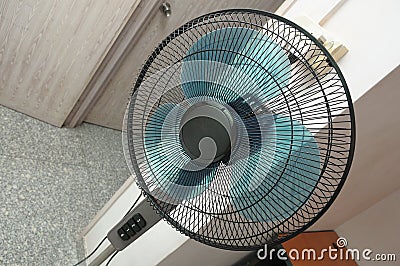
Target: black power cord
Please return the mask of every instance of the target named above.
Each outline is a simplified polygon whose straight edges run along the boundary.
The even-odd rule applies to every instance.
[[[97,251],[107,238],[107,237],[108,236],[104,237],[94,250],[87,256],[83,259],[81,260],[77,263],[72,266],[77,266],[84,262],[85,261],[89,258]],[[124,217],[128,215],[136,205],[141,197],[142,195],[142,193],[140,193],[138,197],[132,205],[128,211],[124,216]],[[116,251],[108,261],[106,265],[110,265],[109,264],[113,258],[117,255],[118,251]]]

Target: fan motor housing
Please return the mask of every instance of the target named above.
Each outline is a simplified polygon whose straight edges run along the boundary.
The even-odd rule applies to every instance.
[[[229,157],[232,147],[236,141],[236,126],[229,110],[222,104],[212,101],[204,101],[195,104],[188,109],[183,116],[180,123],[180,139],[182,146],[191,159],[195,159],[204,164],[222,161],[229,161]]]

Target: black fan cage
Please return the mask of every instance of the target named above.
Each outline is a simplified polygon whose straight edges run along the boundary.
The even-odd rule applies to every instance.
[[[261,248],[265,245],[274,246],[295,236],[308,228],[323,215],[336,198],[347,177],[353,156],[355,144],[355,120],[351,97],[344,78],[335,61],[321,43],[309,33],[291,21],[271,13],[255,10],[224,10],[201,16],[181,26],[160,43],[145,63],[136,81],[126,115],[126,129],[130,164],[137,178],[137,183],[157,212],[170,224],[182,233],[199,242],[219,248],[234,250],[251,250]],[[182,63],[199,53],[207,53],[201,58],[211,61],[221,54],[219,50],[240,60],[251,61],[251,66],[242,69],[255,84],[255,88],[262,88],[265,82],[252,75],[255,66],[264,69],[279,93],[254,105],[246,104],[235,110],[240,119],[267,114],[275,119],[275,142],[271,152],[276,156],[283,152],[285,159],[279,164],[275,164],[274,177],[265,185],[261,182],[258,190],[238,196],[229,187],[233,172],[225,165],[217,167],[211,181],[201,182],[195,187],[199,192],[193,197],[171,201],[171,193],[160,193],[160,171],[169,178],[168,167],[155,172],[149,161],[151,157],[145,143],[146,129],[157,114],[157,109],[170,104],[178,105],[187,101],[182,82]],[[266,49],[261,52],[284,57],[283,61],[269,58],[269,68],[265,69],[265,64],[255,61],[249,50],[235,48],[241,37],[234,41],[226,42],[224,47],[213,45],[193,51],[193,47],[205,37],[225,29],[248,30],[262,37],[251,39],[256,42],[265,39],[279,48],[279,54]],[[318,153],[318,160],[301,155],[311,153],[310,149],[295,151],[296,127],[301,126],[313,140]],[[249,168],[268,179],[271,174],[271,164],[261,160]],[[278,65],[285,61],[291,74],[286,76],[268,72],[281,70]],[[289,139],[288,149],[281,151],[278,143],[280,138]],[[313,170],[309,167],[318,167],[318,174],[311,183],[307,172]],[[258,146],[257,141],[253,140],[254,134],[250,132],[247,136],[249,146]],[[232,30],[228,30],[217,38],[217,42],[231,37]],[[289,132],[279,130],[280,123],[278,117],[283,117]],[[241,101],[256,101],[248,91]],[[161,167],[170,164],[172,160],[159,158]],[[223,95],[223,87],[207,88]],[[227,76],[217,73],[215,80],[226,80]],[[239,86],[245,78],[240,76],[233,82]],[[197,87],[198,83],[194,82],[188,86]],[[284,80],[277,82],[273,75]],[[169,145],[169,149],[180,148]],[[307,193],[302,192],[307,185]]]

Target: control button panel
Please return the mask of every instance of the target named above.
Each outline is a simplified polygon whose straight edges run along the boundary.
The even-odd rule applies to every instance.
[[[137,213],[133,215],[131,219],[130,219],[117,231],[120,238],[125,241],[129,240],[132,237],[143,228],[146,226],[146,222],[143,217],[140,213]]]
[[[155,211],[153,207],[148,200],[143,200],[126,215],[107,233],[107,237],[113,247],[118,251],[122,251],[127,247],[133,242],[144,234],[148,230],[158,222],[162,220],[162,217]],[[175,205],[170,205],[170,212],[177,206]]]

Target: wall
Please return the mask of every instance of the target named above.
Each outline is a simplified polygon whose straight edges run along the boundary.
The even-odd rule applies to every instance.
[[[0,1],[0,104],[4,105],[57,126],[61,126],[83,90],[97,66],[121,30],[127,19],[140,1],[112,0],[87,0],[73,1],[55,0],[33,1]]]
[[[0,105],[0,219],[0,265],[74,265],[77,261],[76,239],[78,235],[94,216],[99,209],[105,204],[129,176],[122,151],[120,132],[93,125],[86,124],[76,129],[67,129],[55,127],[4,107]]]
[[[350,50],[338,63],[345,77],[352,95],[353,101],[355,101],[370,89],[388,73],[400,64],[400,54],[398,51],[398,43],[400,43],[400,35],[394,33],[398,31],[398,25],[400,25],[400,18],[397,11],[400,10],[400,1],[394,0],[384,0],[380,1],[368,0],[346,0],[318,1],[318,5],[314,0],[297,0],[284,16],[293,19],[304,14],[308,16],[318,23],[323,19],[325,23],[321,26],[337,40],[341,41]],[[342,5],[333,12],[330,11],[338,3]],[[329,17],[324,19],[325,15]]]
[[[362,250],[367,248],[373,250],[373,254],[371,257],[378,253],[389,254],[396,254],[397,258],[397,262],[369,261],[362,260],[358,262],[358,266],[365,266],[369,265],[380,266],[385,266],[398,265],[400,259],[399,244],[399,240],[400,230],[399,226],[400,222],[400,214],[398,205],[400,201],[400,189],[399,189],[364,211],[343,224],[336,229],[339,235],[347,239],[349,248],[356,248]]]
[[[344,74],[349,87],[352,93],[353,100],[357,99],[365,93],[374,85],[400,64],[400,54],[398,51],[398,43],[400,43],[400,35],[393,33],[398,32],[398,25],[400,25],[400,18],[397,11],[400,10],[400,1],[394,0],[370,1],[360,0],[347,0],[344,4],[326,23],[324,27],[327,31],[335,33],[336,36],[346,44],[350,51],[339,63],[340,67]]]

